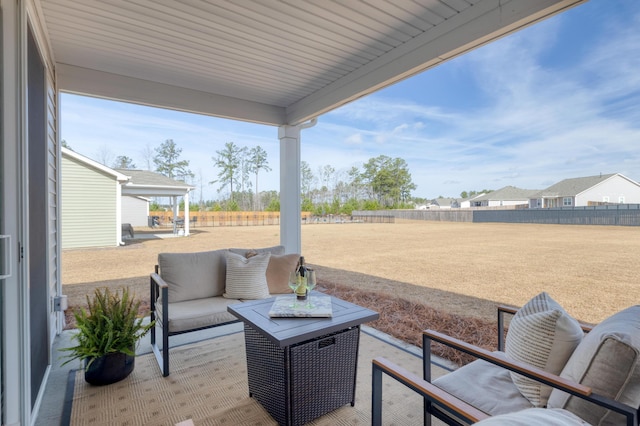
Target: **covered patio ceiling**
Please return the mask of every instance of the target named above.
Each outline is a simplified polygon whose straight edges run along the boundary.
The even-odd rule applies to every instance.
[[[206,1],[184,0],[39,0],[36,7],[53,53],[59,91],[74,93],[278,126],[299,124],[500,37],[587,0],[309,0],[212,0]]]

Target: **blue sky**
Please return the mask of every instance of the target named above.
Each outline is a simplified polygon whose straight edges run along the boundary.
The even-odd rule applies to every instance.
[[[617,172],[640,181],[640,0],[592,0],[585,4],[518,32],[320,117],[316,126],[302,132],[302,159],[308,162],[314,172],[326,165],[334,166],[338,177],[354,166],[360,167],[370,158],[384,155],[406,159],[417,188],[412,195],[420,197],[457,196],[463,191],[500,188],[510,185],[526,189],[543,189],[562,179]],[[124,155],[133,159],[138,168],[146,168],[145,150],[154,149],[167,139],[174,139],[196,176],[194,200],[220,198],[217,185],[209,185],[217,176],[211,157],[229,141],[248,148],[259,145],[267,151],[271,172],[260,174],[260,190],[279,190],[279,152],[277,128],[141,106],[64,94],[61,98],[61,136],[75,151],[98,161]]]

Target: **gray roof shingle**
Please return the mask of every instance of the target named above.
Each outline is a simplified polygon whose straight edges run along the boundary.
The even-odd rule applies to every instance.
[[[127,169],[114,169],[117,171],[131,178],[129,182],[134,185],[147,186],[169,187],[176,188],[194,188],[194,187],[184,182],[175,180],[155,172],[143,170]]]
[[[613,174],[603,174],[595,176],[572,178],[563,180],[535,194],[536,197],[566,197],[575,196],[596,185],[616,175],[615,173]]]

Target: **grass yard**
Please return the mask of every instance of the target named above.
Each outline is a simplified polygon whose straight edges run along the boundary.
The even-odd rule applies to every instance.
[[[541,291],[546,291],[571,314],[582,321],[596,323],[615,312],[640,302],[640,227],[514,224],[485,224],[415,221],[402,221],[392,224],[309,224],[302,227],[303,253],[308,264],[316,268],[320,287],[333,294],[379,311],[383,316],[372,326],[419,346],[421,329],[432,328],[495,350],[496,304],[507,304],[519,306]],[[196,228],[189,237],[128,241],[124,247],[66,250],[62,256],[63,293],[68,295],[70,308],[84,305],[86,295],[101,286],[128,286],[143,300],[148,300],[149,276],[160,252],[193,252],[233,247],[256,248],[279,244],[279,226]]]

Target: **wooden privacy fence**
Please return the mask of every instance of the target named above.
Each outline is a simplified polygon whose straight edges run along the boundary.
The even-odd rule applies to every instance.
[[[191,228],[204,227],[229,226],[255,226],[276,225],[280,225],[280,212],[250,211],[217,211],[195,212],[191,211],[189,217]],[[157,217],[158,225],[162,227],[173,225],[173,212],[153,211],[149,213],[150,215],[150,225],[154,217]],[[302,220],[304,224],[311,216],[311,212],[302,212]],[[182,216],[178,219],[184,219]]]

